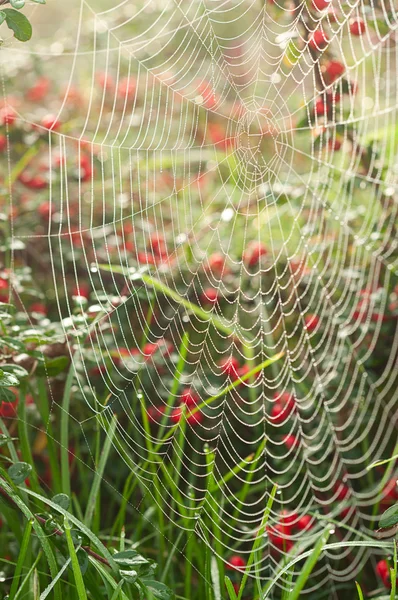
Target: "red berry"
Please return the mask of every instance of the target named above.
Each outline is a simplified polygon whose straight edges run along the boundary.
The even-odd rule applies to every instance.
[[[34,303],[30,306],[29,310],[31,313],[33,312],[41,314],[45,316],[47,315],[47,311],[46,306],[42,303],[37,302],[39,303]]]
[[[330,81],[331,82],[335,81],[337,78],[344,74],[345,70],[345,67],[341,62],[332,60],[327,63],[325,71],[327,74]]]
[[[239,361],[235,357],[227,357],[222,359],[218,362],[218,366],[222,367],[222,373],[228,376],[232,379],[236,380],[238,376]]]
[[[165,411],[165,407],[163,406],[158,407],[154,406],[150,406],[147,410],[147,412],[148,420],[152,423],[156,424],[160,423],[162,417]]]
[[[0,152],[2,152],[6,149],[7,145],[7,140],[6,136],[1,134],[0,137]]]
[[[375,569],[376,573],[382,580],[385,587],[389,588],[391,587],[390,576],[390,572],[389,567],[387,561],[384,559],[378,562]]]
[[[243,570],[246,566],[246,561],[242,556],[238,555],[234,555],[230,557],[226,566],[228,570]]]
[[[280,521],[283,525],[287,525],[289,527],[294,526],[298,519],[299,518],[297,513],[295,512],[291,512],[287,510],[282,510],[280,513]]]
[[[220,276],[225,273],[225,256],[220,253],[214,253],[208,258],[208,262],[206,266],[206,270],[209,270],[214,275]]]
[[[191,425],[195,425],[200,424],[203,420],[203,413],[200,411],[195,412],[195,413],[187,411],[186,414],[186,419],[187,423]],[[172,410],[170,417],[172,422],[176,424],[180,421],[183,413],[182,408],[177,407]]]
[[[28,187],[32,189],[45,189],[48,185],[48,181],[40,175],[36,175],[30,179],[29,184],[28,182]],[[39,211],[40,213],[40,208]]]
[[[26,95],[27,99],[34,102],[37,102],[43,99],[47,94],[49,90],[50,84],[49,79],[43,76],[38,79],[35,85],[34,85],[29,89],[27,90]]]
[[[200,296],[200,300],[201,304],[216,304],[218,300],[218,292],[215,288],[210,287],[206,288],[205,288]]]
[[[190,388],[186,388],[182,393],[181,398],[181,402],[185,404],[188,408],[196,407],[200,402],[200,399],[198,395]]]
[[[324,31],[323,29],[317,29],[312,35],[309,40],[309,45],[312,50],[317,51],[325,49],[329,42],[329,39],[327,35]]]
[[[295,399],[293,395],[288,392],[284,392],[280,393],[276,392],[274,395],[274,399],[275,399],[277,403],[281,404],[286,411],[290,414],[295,408]]]
[[[297,529],[301,531],[307,530],[311,527],[312,517],[309,515],[303,515],[298,521],[296,524]]]
[[[164,237],[157,233],[154,233],[150,238],[149,244],[149,248],[155,255],[159,256],[163,256],[167,255],[167,248],[166,243],[164,239]]]
[[[375,568],[376,573],[379,577],[384,578],[389,572],[389,567],[387,561],[384,559],[379,561],[376,565],[376,570]]]
[[[350,33],[355,36],[362,36],[366,29],[366,25],[364,20],[361,18],[355,18],[350,21]]]
[[[43,219],[48,220],[51,216],[53,209],[52,205],[48,202],[42,202],[38,208],[38,213]]]
[[[313,314],[308,314],[310,315],[306,315],[304,319],[305,323],[305,327],[308,332],[312,332],[316,330],[320,322],[320,320],[318,316]]]
[[[341,142],[339,139],[329,139],[328,144],[329,149],[333,151],[339,151],[341,148],[342,143]]]
[[[341,482],[336,482],[335,486],[334,484],[334,489],[337,494],[337,499],[342,500],[346,499],[350,494],[350,490],[348,486],[345,484]]]
[[[290,450],[299,446],[299,439],[296,437],[292,435],[286,435],[285,437],[284,435],[283,441],[287,448]]]
[[[135,96],[136,93],[137,83],[135,79],[136,78],[126,77],[120,80],[118,87],[117,92],[120,97],[124,99],[126,97]]]
[[[59,129],[61,125],[60,121],[57,119],[55,115],[50,114],[45,116],[44,116],[41,121],[41,125],[46,129],[55,131]]]
[[[257,265],[261,257],[267,255],[267,249],[265,245],[261,242],[255,241],[251,241],[248,245],[244,252],[242,257],[243,261],[247,266],[251,267]]]
[[[0,112],[0,124],[5,125],[13,125],[16,119],[16,114],[13,108],[11,107],[4,107]]]
[[[331,0],[312,0],[313,7],[318,11],[322,11],[329,7],[331,3]]]
[[[316,115],[318,116],[322,116],[327,113],[327,106],[325,100],[322,98],[320,98],[316,101],[314,109]]]
[[[280,424],[284,423],[290,414],[290,412],[283,407],[279,402],[275,402],[272,407],[271,412],[271,417],[272,421],[276,424]]]

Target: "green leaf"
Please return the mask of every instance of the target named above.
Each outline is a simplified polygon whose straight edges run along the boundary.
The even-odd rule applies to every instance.
[[[12,391],[4,387],[0,387],[0,401],[3,402],[13,403],[16,399],[16,394]]]
[[[8,475],[15,485],[19,485],[20,483],[24,482],[31,472],[33,467],[27,463],[23,462],[19,462],[10,466],[8,470]]]
[[[21,366],[20,365],[12,364],[5,364],[1,365],[1,367],[2,371],[13,374],[13,375],[19,379],[21,379],[29,376],[29,374],[27,370]]]
[[[60,493],[53,496],[52,501],[62,508],[66,510],[68,510],[68,509],[70,505],[70,499],[68,495],[63,493]]]
[[[52,359],[45,359],[44,363],[38,366],[36,370],[37,375],[42,376],[54,377],[64,371],[68,366],[70,362],[68,356],[59,356]]]
[[[4,11],[0,11],[0,24],[2,24],[5,20],[6,18],[6,13],[5,15]],[[5,308],[3,307],[11,307],[12,305],[6,303],[0,302],[0,308],[3,309]]]
[[[8,26],[14,33],[15,38],[21,41],[27,41],[31,38],[32,34],[32,27],[29,21],[25,15],[21,13],[17,10],[11,8],[3,9],[3,11],[6,15],[5,19]]]
[[[25,0],[10,0],[10,3],[12,7],[18,10],[24,7],[25,3]]]
[[[130,583],[134,583],[138,580],[138,575],[137,571],[133,570],[120,570],[120,574],[121,576],[126,582]]]
[[[0,387],[4,387],[17,386],[19,385],[19,379],[14,375],[10,373],[7,373],[1,369],[0,370]]]
[[[126,550],[121,552],[115,553],[113,556],[114,561],[118,564],[129,566],[136,566],[149,563],[149,561],[144,557],[134,550]]]
[[[398,523],[398,503],[396,503],[385,511],[381,517],[379,521],[379,526],[382,528],[387,528],[392,526]]]
[[[159,600],[171,600],[174,596],[172,590],[162,583],[154,580],[143,580],[143,583],[148,590],[152,593],[153,597]]]

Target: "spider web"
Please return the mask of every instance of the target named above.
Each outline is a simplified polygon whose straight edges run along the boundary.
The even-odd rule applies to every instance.
[[[303,2],[289,3],[174,1],[136,4],[126,1],[100,11],[88,1],[72,7],[66,23],[37,49],[5,48],[13,63],[37,60],[63,74],[68,84],[53,112],[67,124],[72,105],[77,105],[80,118],[73,128],[48,133],[51,176],[48,198],[53,216],[43,234],[19,235],[16,219],[13,234],[29,243],[46,241],[60,316],[73,359],[80,395],[108,431],[113,413],[118,415],[116,450],[172,521],[202,538],[224,560],[234,551],[249,555],[274,484],[279,486],[267,529],[252,567],[257,576],[271,580],[285,554],[312,544],[327,521],[339,520],[342,525],[334,533],[341,546],[326,552],[314,571],[315,590],[326,582],[351,580],[367,557],[367,548],[354,549],[345,544],[373,531],[376,522],[371,508],[382,501],[385,483],[379,474],[368,474],[367,465],[393,451],[396,436],[397,378],[397,310],[392,301],[397,294],[396,194],[397,190],[397,44],[397,13],[391,1],[333,3],[321,13]],[[92,320],[88,322],[83,301],[79,314],[72,296],[84,296],[89,281]],[[179,421],[177,412],[188,388],[195,401]],[[328,43],[320,50],[311,43],[314,32],[327,31]],[[361,18],[366,26],[362,36],[352,35],[351,23]],[[333,78],[326,68],[333,60],[343,67]],[[308,529],[297,529],[303,514],[312,517]],[[71,415],[84,431],[88,421],[75,416],[72,402]],[[288,511],[289,526],[281,526],[281,510]],[[278,419],[278,406],[289,397],[288,407]],[[29,114],[18,114],[25,123],[33,123]],[[174,470],[172,478],[165,475],[164,465]],[[278,354],[279,360],[260,368]],[[233,357],[239,366],[223,362]]]

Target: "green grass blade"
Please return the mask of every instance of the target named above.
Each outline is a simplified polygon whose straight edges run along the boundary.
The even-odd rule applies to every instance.
[[[364,600],[364,598],[360,584],[356,581],[355,582],[358,594],[358,599],[360,600]]]
[[[94,479],[91,487],[84,519],[84,522],[87,527],[90,527],[93,518],[96,502],[109,454],[111,448],[117,425],[117,418],[114,414],[112,418],[109,429],[107,433],[97,469],[94,475]]]
[[[87,600],[87,596],[82,574],[76,552],[72,538],[71,533],[71,528],[67,518],[65,518],[64,523],[64,527],[67,543],[69,553],[71,561],[72,569],[76,586],[78,596],[79,600]]]
[[[25,528],[20,548],[17,562],[12,582],[9,595],[9,600],[14,600],[16,596],[17,591],[19,582],[24,564],[30,541],[31,534],[34,520],[33,519],[29,519],[25,527]]]
[[[37,536],[42,547],[48,563],[51,577],[54,579],[56,577],[58,570],[57,564],[52,549],[48,540],[48,536],[44,532],[38,521],[35,519],[33,514],[24,502],[6,481],[0,478],[0,486],[5,492],[15,503],[27,519],[32,520],[33,522],[33,528]],[[59,585],[54,586],[54,600],[61,600],[61,594]],[[28,491],[38,497],[39,500],[46,500],[34,491],[30,490]],[[21,490],[27,493],[28,490]]]
[[[39,552],[39,553],[33,564],[28,571],[21,584],[14,598],[14,600],[16,600],[21,597],[23,591],[30,578],[41,558],[41,552]]]
[[[277,489],[277,485],[274,485],[271,491],[270,496],[268,500],[261,524],[257,533],[256,538],[253,544],[252,550],[249,556],[245,570],[242,579],[238,595],[238,600],[241,600],[247,581],[249,574],[250,568],[254,561],[258,549],[261,543],[266,528],[270,513],[274,500]]]
[[[73,362],[69,370],[65,384],[62,402],[62,406],[60,424],[60,436],[61,472],[62,491],[70,497],[71,495],[70,477],[69,456],[69,414],[71,389],[75,373]]]
[[[117,565],[113,559],[111,554],[104,544],[99,539],[83,522],[54,502],[37,493],[32,490],[27,489],[26,493],[30,496],[39,500],[51,508],[65,517],[80,531],[90,539],[92,543],[109,563],[114,572],[118,572],[119,570]],[[56,573],[54,575],[55,578]]]
[[[396,598],[396,591],[397,569],[397,545],[395,541],[394,546],[394,567],[390,569],[391,583],[391,589],[390,600],[395,600]]]
[[[229,600],[237,600],[238,596],[236,595],[235,590],[231,581],[228,576],[225,576],[225,585],[229,595]]]
[[[312,552],[304,564],[302,569],[292,591],[289,596],[289,600],[297,600],[300,596],[301,592],[303,589],[315,565],[327,542],[330,535],[330,531],[328,527],[322,534],[318,540]]]

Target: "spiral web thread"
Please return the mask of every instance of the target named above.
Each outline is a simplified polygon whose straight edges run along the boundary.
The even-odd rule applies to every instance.
[[[14,222],[14,236],[32,242],[45,237],[53,270],[54,290],[66,336],[68,338],[80,389],[75,388],[108,429],[114,411],[119,415],[116,446],[121,459],[136,473],[156,503],[155,479],[167,517],[207,541],[225,559],[236,549],[243,555],[250,553],[274,482],[279,488],[253,569],[270,579],[292,544],[310,544],[333,517],[349,527],[336,530],[337,542],[355,540],[354,529],[372,535],[374,524],[371,508],[384,495],[379,475],[370,485],[367,464],[388,455],[395,440],[398,329],[391,300],[397,275],[395,223],[397,209],[397,13],[391,1],[332,3],[335,14],[318,12],[304,3],[149,1],[137,7],[126,1],[99,12],[88,2],[72,8],[75,41],[43,42],[38,51],[13,45],[3,51],[12,61],[40,59],[47,66],[67,74],[68,85],[56,110],[61,121],[66,120],[72,92],[84,82],[83,119],[71,131],[49,132],[49,164],[62,157],[60,168],[51,179],[49,199],[55,215],[45,232],[29,236],[18,235],[18,221]],[[351,581],[366,557],[366,548],[355,550],[344,545],[326,553],[315,569],[316,588],[326,581]],[[180,405],[182,389],[189,386],[201,402],[219,396],[202,409],[203,422],[144,424],[142,412]],[[284,356],[225,395],[220,392],[237,378],[225,374],[219,360],[233,356],[251,368],[282,352]],[[77,323],[72,299],[88,279],[92,290],[91,301],[103,310],[95,324]],[[275,423],[271,412],[279,394],[291,393],[296,407],[283,423]],[[141,274],[160,282],[207,313],[206,319],[142,279]],[[294,511],[292,531],[281,534],[283,547],[276,547],[272,528],[280,522],[280,510]],[[324,50],[312,50],[307,42],[321,22],[330,40]],[[345,71],[330,84],[322,67],[326,57],[341,62]],[[169,254],[152,262],[154,231],[165,238]],[[89,156],[88,180],[75,183],[76,157]],[[248,266],[247,250],[253,242],[263,242],[268,252]],[[389,332],[389,359],[374,369],[386,327]],[[314,116],[314,101],[328,97],[331,114]],[[350,20],[361,17],[367,26],[362,36],[352,36]],[[311,529],[297,532],[294,525],[304,513],[313,516]],[[171,480],[165,479],[162,463],[173,469],[175,456],[183,461]],[[144,330],[148,341],[160,345],[156,355],[141,345]],[[179,384],[174,379],[181,352],[186,353]],[[205,302],[209,287],[217,290],[218,303]],[[224,482],[223,475],[240,463],[234,478]],[[148,328],[147,313],[155,297],[156,307]],[[365,162],[361,149],[376,140]],[[284,437],[292,434],[299,441],[288,448]],[[211,257],[216,253],[224,257],[216,270]],[[250,491],[242,500],[240,493],[248,481]],[[166,348],[159,375],[159,355]],[[92,378],[95,364],[100,385]],[[28,124],[30,115],[18,114]]]

